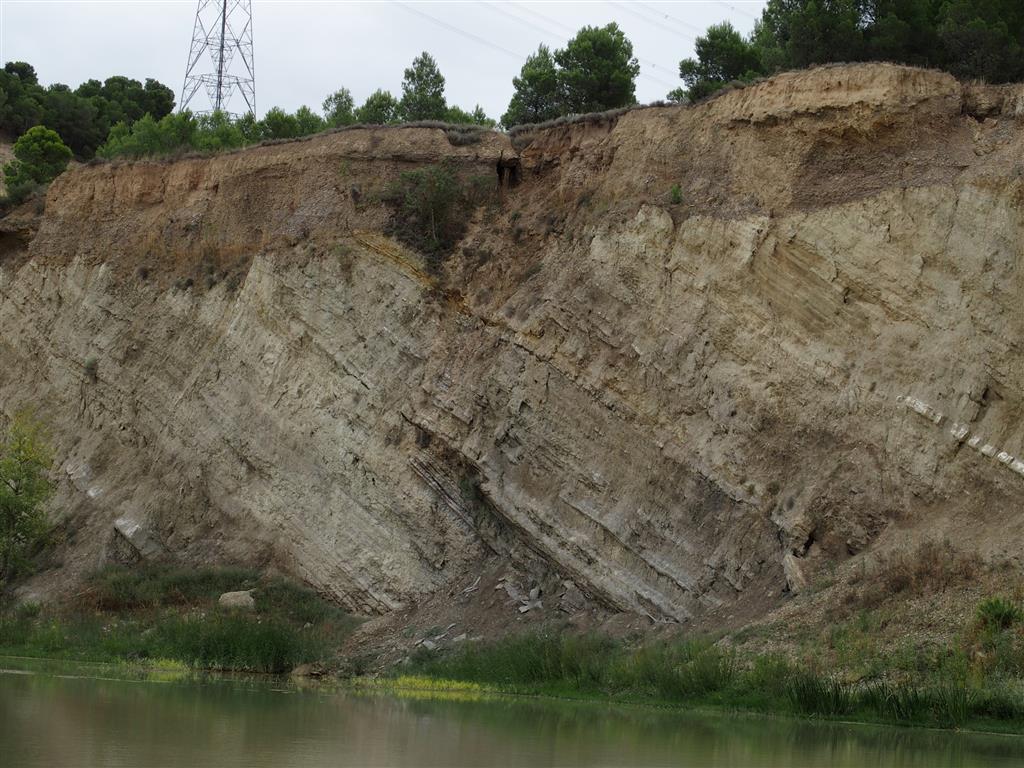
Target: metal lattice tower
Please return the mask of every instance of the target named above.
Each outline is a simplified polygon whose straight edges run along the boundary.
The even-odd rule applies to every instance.
[[[185,110],[202,86],[210,99],[210,110],[195,110],[199,112],[221,111],[232,114],[229,109],[232,96],[237,92],[241,94],[246,106],[245,112],[256,112],[253,37],[251,0],[199,0],[179,110]],[[208,52],[213,68],[213,72],[202,72],[206,68],[200,64],[204,56]]]

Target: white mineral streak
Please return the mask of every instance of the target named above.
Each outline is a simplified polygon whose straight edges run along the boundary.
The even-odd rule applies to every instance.
[[[995,459],[1015,472],[1024,475],[1024,463],[1017,459],[1011,454],[997,447],[990,443],[986,443],[981,436],[976,434],[969,437],[966,442],[969,447],[978,451],[984,456]],[[897,403],[902,404],[936,424],[940,424],[944,417],[931,406],[919,399],[909,396],[899,395],[896,399]],[[957,422],[953,422],[948,432],[959,442],[963,442],[969,434],[969,428]]]

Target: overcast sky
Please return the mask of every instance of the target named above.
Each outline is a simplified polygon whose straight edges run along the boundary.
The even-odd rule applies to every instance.
[[[710,24],[729,19],[742,33],[750,32],[765,0],[702,0],[607,2],[422,2],[322,0],[253,0],[257,106],[260,115],[273,105],[292,111],[305,103],[319,111],[324,96],[343,85],[351,90],[358,104],[377,87],[399,94],[403,70],[423,49],[435,56],[446,79],[447,102],[471,109],[478,103],[495,119],[505,111],[512,92],[512,78],[539,43],[561,48],[579,27],[617,21],[632,42],[641,67],[636,96],[641,103],[660,99],[678,83],[677,61],[693,53],[694,38]],[[43,84],[62,82],[74,87],[88,78],[104,79],[115,73],[141,79],[152,76],[171,87],[180,98],[197,0],[0,0],[0,61],[23,60],[34,65]],[[209,108],[201,93],[192,107]],[[236,100],[230,109],[243,111]]]

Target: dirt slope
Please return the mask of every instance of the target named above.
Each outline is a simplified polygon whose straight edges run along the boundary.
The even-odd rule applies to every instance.
[[[865,64],[783,75],[693,107],[654,108],[456,147],[437,129],[353,130],[211,158],[81,167],[52,184],[41,218],[19,211],[0,224],[0,411],[34,405],[52,426],[60,469],[61,566],[28,586],[43,596],[129,547],[143,556],[269,564],[298,575],[359,613],[384,614],[422,602],[458,606],[501,588],[509,621],[597,607],[672,621],[725,622],[765,614],[821,571],[862,553],[926,537],[945,537],[994,557],[1016,557],[1024,542],[1019,516],[1024,481],[1022,409],[1024,88],[964,87],[943,73]],[[504,175],[500,205],[479,209],[464,240],[436,279],[415,252],[384,235],[391,214],[379,194],[402,170],[443,161],[482,177]]]

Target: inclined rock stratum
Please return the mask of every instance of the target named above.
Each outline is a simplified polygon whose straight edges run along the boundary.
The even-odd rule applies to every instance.
[[[359,128],[212,157],[83,166],[65,173],[50,186],[43,213],[28,205],[0,222],[0,411],[33,407],[51,429],[59,487],[51,507],[62,532],[59,571],[36,576],[40,589],[61,589],[137,541],[135,556],[171,557],[186,563],[243,562],[287,570],[361,614],[383,614],[466,584],[489,562],[545,570],[608,608],[672,620],[767,611],[829,567],[862,553],[929,535],[1000,557],[1015,557],[1024,545],[1024,476],[1012,463],[1024,453],[1024,211],[1024,87],[964,86],[946,74],[886,65],[861,65],[785,74],[691,107],[654,107],[463,143],[433,128]],[[387,235],[392,212],[380,194],[403,170],[444,162],[469,175],[501,180],[500,202],[479,207],[464,237],[437,277],[414,250]]]

